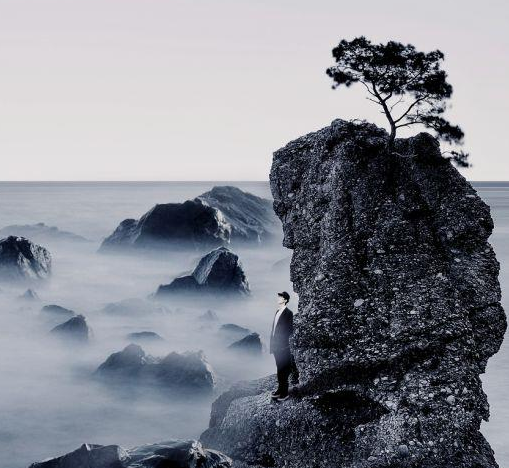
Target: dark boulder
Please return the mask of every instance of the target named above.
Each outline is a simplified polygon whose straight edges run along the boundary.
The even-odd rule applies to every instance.
[[[262,353],[262,344],[259,333],[252,333],[235,342],[228,346],[228,349],[237,352],[254,355],[258,355]]]
[[[231,228],[231,238],[232,242],[236,241],[253,242],[261,242],[272,239],[276,233],[280,233],[281,229],[281,224],[279,220],[275,215],[271,201],[241,190],[233,186],[216,186],[212,189],[196,198],[204,201],[209,205],[221,211]]]
[[[131,341],[136,342],[148,342],[146,343],[164,341],[164,339],[158,334],[154,332],[150,331],[143,331],[141,332],[135,332],[128,334],[126,338]]]
[[[154,359],[146,355],[142,348],[138,345],[134,344],[130,344],[119,352],[115,352],[108,357],[105,362],[101,364],[95,372],[95,375],[100,377],[120,379],[137,379],[143,367]]]
[[[193,440],[171,440],[154,444],[146,444],[130,449],[124,449],[117,445],[104,446],[95,444],[84,444],[78,449],[65,455],[38,463],[31,464],[30,468],[165,468],[230,468],[232,464],[229,458],[217,451],[204,449],[200,442]]]
[[[61,230],[54,226],[48,226],[42,222],[30,225],[10,225],[0,229],[0,237],[15,236],[19,236],[32,239],[38,242],[53,242],[57,241],[86,242],[90,242],[89,240],[79,235],[66,231]]]
[[[215,383],[215,379],[213,371],[202,351],[181,353],[173,352],[162,358],[153,357],[146,354],[140,346],[131,344],[120,352],[116,352],[109,356],[105,362],[99,366],[95,373],[96,376],[107,380],[113,379],[131,384],[154,385],[177,391],[182,390],[200,393],[207,393],[213,390]]]
[[[10,236],[0,240],[0,280],[7,281],[26,281],[30,282],[44,280],[48,279],[51,273],[51,256],[48,250],[41,246],[34,243],[23,237]]]
[[[172,246],[181,246],[195,248],[212,247],[228,243],[230,239],[230,227],[219,210],[208,205],[198,199],[179,203],[157,204],[138,220],[130,219],[124,220],[109,237],[104,240],[100,248],[101,252],[127,248],[156,248]]]
[[[60,318],[70,318],[76,315],[74,311],[54,304],[49,304],[51,305],[46,305],[41,308],[41,315],[57,319]]]
[[[88,342],[90,334],[90,330],[87,324],[85,317],[82,315],[78,315],[71,318],[67,321],[53,328],[50,332],[54,335],[67,340],[75,342]]]
[[[209,429],[201,436],[203,442],[250,466],[284,466],[288,468],[363,467],[392,468],[414,467],[431,468],[496,468],[493,452],[479,430],[481,421],[489,418],[489,408],[479,375],[484,372],[489,358],[498,351],[506,329],[506,318],[500,303],[499,265],[488,239],[494,227],[489,208],[453,166],[441,156],[438,142],[427,133],[396,142],[394,153],[386,151],[387,133],[371,124],[337,121],[330,126],[292,142],[275,153],[270,177],[275,211],[283,222],[284,246],[294,250],[289,273],[300,302],[291,343],[302,382],[285,403],[275,405],[270,401],[269,386],[252,385],[250,393],[231,391],[220,396],[213,408]]]
[[[173,282],[167,285],[160,285],[155,295],[156,298],[171,294],[186,294],[201,293],[247,295],[250,292],[247,278],[244,272],[238,256],[225,247],[219,247],[206,255],[201,259],[191,275],[176,278]]]

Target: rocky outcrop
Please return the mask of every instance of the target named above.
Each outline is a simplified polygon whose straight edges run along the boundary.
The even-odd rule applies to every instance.
[[[31,464],[30,468],[154,468],[158,467],[185,468],[231,468],[231,459],[217,451],[204,449],[200,442],[193,440],[171,440],[154,444],[148,444],[129,449],[125,449],[117,445],[110,445],[106,446],[94,444],[84,444],[76,450],[65,455],[38,463]]]
[[[33,282],[48,279],[51,273],[51,256],[48,250],[41,246],[34,243],[23,237],[10,236],[0,240],[0,280],[5,281],[24,281]]]
[[[240,353],[254,355],[260,355],[262,352],[262,344],[259,333],[252,333],[235,342],[228,346],[228,349]]]
[[[100,252],[129,248],[153,248],[182,246],[193,248],[212,247],[228,243],[230,239],[230,227],[219,210],[208,205],[199,199],[179,203],[157,204],[138,220],[132,219],[127,219],[122,222],[111,235],[104,240],[100,248]]]
[[[202,436],[202,441],[247,465],[299,467],[456,468],[493,468],[497,466],[491,448],[479,431],[481,420],[489,418],[489,408],[479,375],[484,372],[488,359],[499,350],[506,327],[506,317],[500,304],[499,265],[488,239],[493,228],[489,207],[480,199],[474,189],[440,153],[439,143],[425,132],[408,139],[397,140],[394,153],[386,152],[387,132],[367,123],[356,124],[339,120],[324,129],[295,140],[275,153],[270,177],[275,210],[283,223],[284,245],[293,250],[290,276],[300,300],[292,344],[302,384],[292,391],[291,398],[279,405],[270,402],[268,385],[252,384],[248,393],[233,389],[221,396],[213,407],[209,429]]]
[[[101,364],[95,372],[95,376],[111,382],[129,384],[154,385],[177,391],[183,390],[187,392],[208,393],[213,390],[215,383],[214,372],[201,351],[180,354],[173,352],[162,358],[154,357],[146,354],[140,346],[134,344],[130,344],[120,352],[116,352],[109,356],[105,362]]]
[[[247,295],[250,291],[248,281],[238,256],[225,247],[219,247],[206,255],[201,259],[191,275],[176,278],[173,282],[167,285],[160,285],[155,295],[156,299],[173,294],[194,294],[198,293]]]
[[[258,243],[273,238],[275,233],[280,231],[280,223],[274,213],[271,202],[231,186],[219,186],[193,199],[180,203],[157,204],[139,219],[127,219],[121,222],[114,232],[104,240],[99,250],[104,252],[134,248],[156,248],[179,247],[198,249],[204,249],[228,244],[232,242],[253,242]]]
[[[85,317],[82,315],[78,315],[71,318],[67,321],[55,327],[49,332],[58,337],[69,341],[76,342],[84,343],[88,342],[91,331],[88,326]]]
[[[68,242],[90,242],[89,240],[79,235],[67,231],[61,230],[54,226],[49,226],[41,222],[30,225],[10,225],[0,229],[0,237],[15,236],[19,236],[29,238],[39,242],[67,241]]]
[[[245,242],[263,242],[274,238],[274,234],[280,232],[281,224],[275,215],[271,201],[243,191],[236,187],[232,186],[215,186],[213,189],[197,197],[209,205],[219,210],[223,215],[225,219],[230,226],[231,238],[232,242],[238,241]]]

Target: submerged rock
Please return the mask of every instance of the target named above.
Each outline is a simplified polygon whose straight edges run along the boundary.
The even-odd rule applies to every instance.
[[[67,321],[53,328],[50,333],[57,336],[71,341],[80,342],[88,342],[90,333],[90,330],[87,324],[85,317],[82,315],[78,315],[71,318]]]
[[[286,257],[276,262],[271,266],[271,270],[275,272],[289,272],[290,268],[290,265],[291,257]]]
[[[202,352],[188,352],[181,354],[173,352],[162,358],[157,358],[146,354],[140,346],[134,344],[130,344],[120,352],[116,352],[109,356],[105,362],[99,366],[95,373],[95,376],[109,380],[113,379],[126,383],[162,386],[167,389],[192,391],[200,393],[207,393],[213,390],[215,383],[215,379],[213,371]]]
[[[223,294],[237,294],[246,295],[250,292],[247,278],[244,272],[238,256],[225,247],[219,247],[206,255],[202,258],[194,270],[191,275],[176,278],[173,282],[167,285],[160,285],[154,297],[162,297],[169,294],[187,294],[200,293]]]
[[[0,229],[0,237],[13,236],[19,236],[33,239],[39,242],[63,241],[82,242],[90,242],[89,240],[79,235],[66,231],[61,230],[54,226],[49,226],[41,222],[30,225],[10,225]]]
[[[157,342],[164,341],[164,339],[158,334],[154,332],[150,331],[144,331],[140,332],[134,332],[127,335],[127,339],[131,341],[138,342]]]
[[[220,326],[219,331],[220,333],[233,336],[234,335],[242,337],[244,337],[252,332],[248,329],[232,323],[227,323],[229,324],[224,324]]]
[[[18,300],[19,299],[29,302],[36,302],[40,301],[40,300],[35,290],[28,288],[22,295],[18,296]]]
[[[34,243],[23,237],[10,236],[0,240],[0,280],[7,281],[38,281],[48,279],[51,273],[51,256],[48,250],[41,246]]]
[[[219,319],[217,315],[214,311],[210,310],[206,310],[208,311],[198,317],[199,320],[203,322],[217,322]]]
[[[165,314],[170,313],[170,310],[163,305],[155,303],[154,302],[138,298],[128,298],[130,299],[125,299],[118,302],[107,304],[102,310],[104,313],[112,315],[139,316],[154,314]]]
[[[172,440],[154,444],[146,444],[130,449],[125,449],[117,445],[110,445],[106,446],[94,444],[84,444],[78,449],[65,455],[38,463],[31,464],[30,468],[158,468],[231,468],[231,459],[217,451],[204,449],[200,442],[193,440]]]
[[[219,246],[230,241],[230,227],[219,210],[206,204],[202,200],[196,199],[180,203],[157,204],[138,220],[132,219],[127,219],[122,222],[111,235],[104,240],[100,248],[101,252],[127,248],[156,248],[172,246],[181,246],[195,248]]]
[[[221,396],[213,406],[209,429],[201,436],[202,441],[249,466],[284,466],[288,468],[359,467],[496,468],[492,449],[479,431],[481,420],[489,417],[488,403],[478,374],[484,372],[488,358],[498,351],[506,329],[506,317],[500,304],[499,265],[488,240],[493,228],[489,207],[478,197],[474,189],[441,154],[438,142],[427,133],[396,141],[394,154],[386,153],[387,132],[368,123],[356,124],[337,120],[331,126],[293,141],[275,153],[270,177],[275,211],[283,222],[284,246],[294,250],[289,272],[300,301],[292,344],[301,382],[288,401],[276,405],[270,402],[269,385],[253,383],[247,393],[234,388]]]
[[[262,242],[272,239],[275,233],[279,233],[281,228],[281,224],[274,212],[271,201],[243,191],[236,187],[232,186],[216,186],[211,190],[197,197],[204,201],[209,205],[221,211],[230,227],[232,241]]]
[[[49,304],[51,305],[46,305],[42,307],[40,313],[44,316],[55,318],[70,318],[76,315],[74,311],[55,304]]]
[[[230,350],[247,354],[258,355],[262,353],[262,344],[259,333],[252,333],[235,342],[228,346]]]

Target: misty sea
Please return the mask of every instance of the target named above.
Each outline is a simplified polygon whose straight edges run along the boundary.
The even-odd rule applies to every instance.
[[[198,321],[196,317],[210,309],[217,313],[220,323],[235,323],[260,333],[263,341],[267,341],[275,305],[275,293],[283,289],[292,292],[288,268],[275,268],[274,264],[289,257],[292,253],[279,242],[267,249],[238,251],[248,276],[253,294],[248,306],[196,303],[187,308],[177,308],[169,315],[118,318],[105,316],[104,305],[131,298],[145,298],[160,285],[192,268],[198,258],[187,255],[163,258],[111,256],[96,254],[100,244],[125,218],[138,218],[157,203],[180,202],[195,197],[217,185],[233,185],[259,196],[271,198],[268,182],[0,182],[0,229],[6,226],[42,223],[85,237],[89,242],[76,243],[56,242],[47,246],[53,256],[53,277],[49,285],[36,289],[41,301],[37,306],[22,306],[14,299],[25,290],[1,286],[0,295],[0,468],[25,468],[31,463],[74,450],[83,443],[118,444],[126,447],[176,438],[197,438],[208,425],[211,403],[216,395],[196,400],[191,398],[171,399],[164,394],[108,388],[90,379],[91,372],[113,352],[127,346],[126,333],[154,329],[167,340],[163,344],[147,345],[146,351],[154,355],[202,349],[213,367],[218,370],[218,392],[237,379],[257,378],[274,372],[274,365],[268,354],[247,365],[224,352],[226,341]],[[487,370],[482,379],[491,409],[490,421],[482,424],[482,432],[490,443],[501,468],[509,467],[509,345],[506,338],[499,353],[490,359]],[[501,266],[500,279],[504,309],[509,312],[509,245],[506,241],[509,231],[509,182],[473,182],[473,186],[490,207],[495,225],[491,240]],[[92,345],[77,352],[52,341],[46,336],[51,324],[40,322],[39,309],[44,304],[57,304],[84,314],[94,333]]]

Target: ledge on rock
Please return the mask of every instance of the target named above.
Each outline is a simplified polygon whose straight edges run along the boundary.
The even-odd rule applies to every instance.
[[[302,468],[343,467],[496,468],[492,450],[479,431],[481,421],[490,415],[479,374],[483,373],[488,359],[499,350],[506,328],[506,318],[500,303],[499,265],[488,240],[493,228],[489,207],[480,199],[474,189],[440,153],[438,142],[428,134],[397,140],[393,153],[386,152],[387,133],[374,125],[336,120],[328,127],[295,140],[275,153],[270,176],[275,211],[283,223],[284,245],[293,250],[289,274],[299,298],[299,313],[295,316],[292,346],[302,383],[283,404],[271,404],[268,385],[253,384],[248,391],[233,389],[220,396],[213,406],[210,427],[201,437],[207,444],[232,456],[242,466]]]

